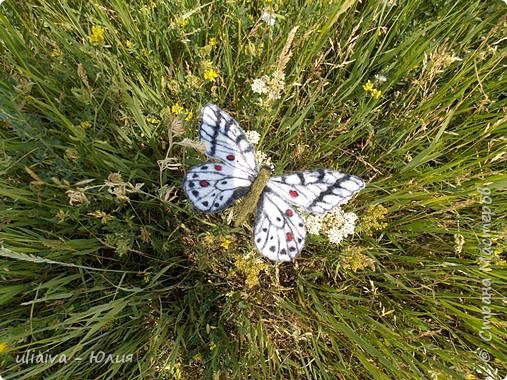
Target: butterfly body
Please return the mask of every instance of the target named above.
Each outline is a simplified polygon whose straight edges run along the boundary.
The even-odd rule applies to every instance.
[[[250,214],[254,212],[258,203],[258,201],[268,182],[271,175],[271,170],[264,166],[260,168],[258,176],[255,179],[253,183],[249,192],[237,207],[238,209],[235,216],[235,227],[237,227],[244,223]]]
[[[206,148],[206,155],[220,162],[210,162],[192,167],[185,176],[183,186],[185,193],[195,208],[203,212],[215,213],[228,207],[240,197],[246,196],[239,208],[235,224],[240,225],[255,208],[256,214],[253,235],[254,243],[261,254],[275,261],[290,261],[302,251],[306,238],[306,231],[303,220],[295,207],[317,214],[324,214],[337,206],[346,202],[356,193],[364,187],[364,183],[359,177],[325,169],[304,171],[272,177],[269,169],[258,165],[253,148],[235,120],[215,105],[209,104],[203,107],[199,135]]]

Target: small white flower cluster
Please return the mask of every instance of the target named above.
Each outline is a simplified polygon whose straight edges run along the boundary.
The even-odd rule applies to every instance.
[[[352,212],[344,213],[344,221],[343,225],[339,228],[331,228],[327,233],[329,240],[333,243],[338,245],[345,238],[353,234],[355,230],[355,227],[357,219],[358,218],[356,214]]]
[[[305,225],[308,233],[310,234],[317,235],[319,234],[322,227],[322,220],[323,216],[321,215],[314,215],[310,214],[305,216]]]
[[[253,130],[250,130],[245,132],[246,137],[249,142],[254,145],[258,144],[258,143],[260,139],[260,135],[257,131]]]
[[[275,15],[266,11],[264,11],[261,16],[261,20],[265,22],[267,25],[272,26],[275,24]]]
[[[375,81],[378,84],[382,84],[386,82],[387,81],[387,77],[384,75],[380,73],[378,73],[374,75]]]
[[[272,162],[270,157],[265,153],[259,150],[256,150],[255,153],[257,162],[258,162],[260,166],[267,166],[272,170],[274,170],[274,165]],[[260,140],[260,134],[256,131],[252,130],[244,132],[247,138],[247,139],[251,144],[256,145]]]
[[[251,86],[252,90],[254,93],[263,94],[268,92],[268,90],[266,84],[263,79],[259,78],[255,79],[254,79],[252,84]]]
[[[265,75],[260,78],[254,79],[251,86],[253,92],[260,94],[266,94],[269,101],[270,100],[275,100],[280,98],[283,91],[285,87],[285,75],[282,71],[277,70],[271,76]]]
[[[355,230],[356,222],[358,218],[356,214],[352,212],[344,212],[340,207],[336,207],[331,211],[323,215],[304,215],[306,230],[311,234],[317,235],[321,233],[326,234],[330,242],[339,245],[344,238],[353,234]]]
[[[266,166],[270,168],[273,171],[275,167],[270,157],[265,153],[261,151],[258,150],[255,152],[257,161],[258,162],[260,166]]]

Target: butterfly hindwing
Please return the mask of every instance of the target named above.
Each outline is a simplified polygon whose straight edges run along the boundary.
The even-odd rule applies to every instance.
[[[204,164],[192,167],[185,176],[183,182],[183,188],[187,197],[191,202],[199,211],[212,213],[220,211],[230,206],[233,201],[243,196],[248,192],[253,181],[254,177],[242,171],[220,163],[209,162]]]
[[[321,169],[323,170],[313,170],[298,172],[291,174],[273,177],[268,181],[267,188],[274,192],[281,198],[296,206],[301,207],[309,212],[317,214],[323,214],[331,210],[338,205],[346,203],[351,197],[365,186],[364,182],[357,176],[341,173],[336,171]]]
[[[201,122],[199,131],[200,139],[204,142],[206,149],[206,155],[219,160],[228,165],[252,175],[256,175],[259,170],[252,145],[247,139],[245,134],[234,119],[215,105],[211,104],[207,104],[202,110]]]
[[[268,188],[263,191],[257,207],[256,218],[253,233],[254,243],[261,254],[274,261],[291,261],[300,253],[305,243],[306,233],[303,220],[290,204]]]

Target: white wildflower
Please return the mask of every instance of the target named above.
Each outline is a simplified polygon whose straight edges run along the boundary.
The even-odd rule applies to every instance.
[[[252,90],[254,93],[263,94],[268,92],[268,89],[265,82],[262,78],[256,78],[258,79],[254,79],[251,86]]]
[[[272,26],[275,24],[275,15],[270,13],[266,11],[264,11],[261,16],[261,20],[265,22],[267,25]]]
[[[379,74],[375,74],[374,77],[377,84],[381,84],[387,81],[387,77],[382,74],[378,73]]]
[[[316,215],[306,215],[304,216],[305,226],[309,234],[318,235],[320,232],[322,225],[322,216]]]
[[[338,243],[339,245],[345,236],[346,236],[341,228],[333,228],[328,231],[327,235],[330,242],[338,245]]]
[[[251,87],[253,92],[260,94],[266,94],[269,100],[275,100],[280,98],[286,84],[285,81],[285,72],[277,70],[270,75],[265,75],[260,78],[254,79]]]
[[[340,207],[336,207],[331,211],[323,215],[304,215],[305,226],[309,234],[317,235],[321,233],[326,235],[331,243],[340,244],[343,239],[353,234],[355,230],[356,222],[358,218],[356,214],[352,212],[345,213]]]
[[[272,170],[274,170],[274,165],[272,162],[270,157],[265,153],[261,151],[257,150],[256,153],[256,159],[260,166],[266,166],[270,168]]]
[[[340,228],[334,227],[329,229],[327,234],[330,241],[335,244],[339,244],[344,238],[353,234],[355,230],[355,225],[358,218],[356,214],[352,212],[348,212],[343,214],[343,218],[344,222]]]
[[[251,130],[245,132],[247,139],[250,143],[254,145],[258,144],[259,140],[260,140],[260,136],[258,132],[253,130]]]
[[[275,100],[280,98],[285,86],[285,74],[279,71],[275,71],[271,77],[271,78],[266,77],[266,83],[268,90],[267,95],[268,93],[268,99]]]

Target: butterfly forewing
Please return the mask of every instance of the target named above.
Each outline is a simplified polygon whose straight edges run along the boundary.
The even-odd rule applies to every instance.
[[[209,104],[202,108],[202,115],[200,129],[199,133],[201,141],[205,144],[207,156],[220,160],[225,164],[233,167],[238,170],[241,170],[251,175],[256,175],[259,171],[253,147],[248,141],[245,134],[234,119],[215,105]]]
[[[330,170],[315,170],[311,171],[304,171],[291,174],[273,177],[268,181],[267,188],[285,200],[294,205],[301,207],[307,211],[318,214],[322,214],[331,210],[335,207],[348,201],[352,196],[363,188],[365,184],[359,177]]]
[[[209,162],[205,164],[192,167],[185,176],[183,183],[183,188],[188,198],[197,209],[204,212],[218,212],[230,206],[234,200],[245,195],[249,190],[254,178],[247,173],[224,164]]]
[[[283,199],[267,187],[262,194],[258,204],[253,234],[254,243],[259,251],[268,258],[275,261],[290,261],[301,252],[305,242],[306,234],[303,220],[293,208]]]

